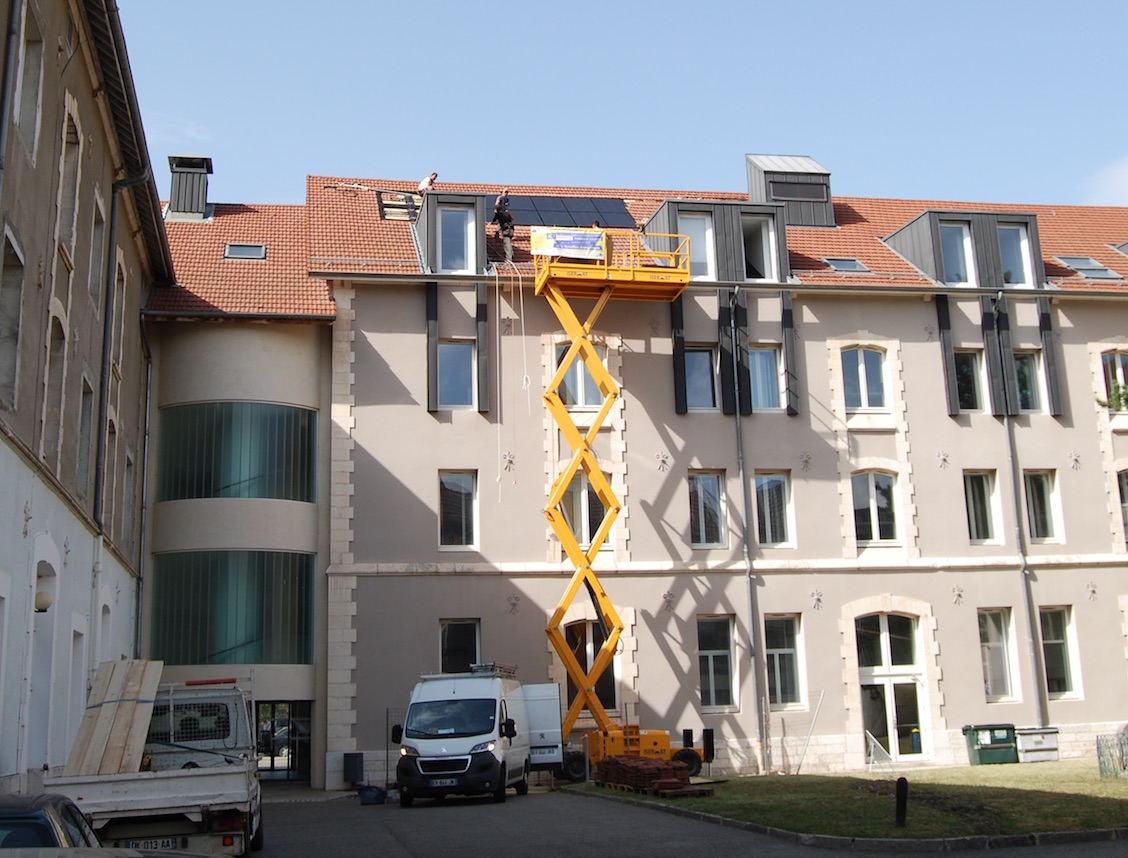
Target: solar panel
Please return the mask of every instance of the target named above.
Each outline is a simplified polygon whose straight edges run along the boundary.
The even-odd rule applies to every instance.
[[[590,198],[600,214],[600,221],[603,226],[614,228],[626,228],[633,229],[638,226],[621,199],[607,198]]]
[[[597,219],[603,227],[635,229],[637,225],[621,199],[606,198],[511,195],[509,199],[511,212],[515,223],[526,226],[554,226],[588,228]],[[492,219],[495,200],[499,194],[485,195],[487,217]]]

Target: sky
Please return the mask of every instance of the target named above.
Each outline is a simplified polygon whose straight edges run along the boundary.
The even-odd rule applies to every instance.
[[[214,160],[208,200],[223,203],[302,203],[307,175],[417,181],[434,170],[443,181],[713,191],[746,191],[745,153],[809,155],[829,170],[834,195],[1012,203],[1128,205],[1128,121],[1124,51],[1128,6],[1124,0],[647,0],[573,0],[567,3],[382,0],[117,0],[160,196],[169,196],[169,155],[206,155]]]

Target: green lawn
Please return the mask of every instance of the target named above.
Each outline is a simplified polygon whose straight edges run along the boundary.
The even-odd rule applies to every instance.
[[[665,799],[638,795],[633,797],[794,832],[852,837],[897,838],[928,838],[979,835],[1008,835],[1128,827],[1128,779],[1101,779],[1096,759],[910,770],[898,772],[909,780],[906,827],[896,827],[895,775],[887,773],[854,773],[850,775],[771,775],[721,780],[707,785],[716,791],[712,797]],[[605,788],[587,784],[573,788],[599,792]]]

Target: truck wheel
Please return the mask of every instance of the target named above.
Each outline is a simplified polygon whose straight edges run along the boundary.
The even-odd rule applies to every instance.
[[[583,753],[578,751],[570,751],[565,756],[563,767],[564,776],[570,781],[575,782],[583,782],[586,777],[586,761]]]
[[[264,825],[260,814],[259,828],[255,832],[250,842],[251,846],[251,851],[255,852],[260,851],[264,848]]]
[[[702,768],[702,761],[696,751],[690,748],[682,748],[673,754],[673,760],[677,762],[681,762],[687,765],[689,769],[689,775],[692,777],[698,775]]]
[[[524,796],[528,794],[529,790],[529,770],[528,763],[526,763],[521,780],[516,785],[516,794],[519,796]]]
[[[506,801],[506,772],[503,766],[500,772],[498,785],[492,795],[494,803],[502,803]]]
[[[401,808],[410,808],[413,803],[413,796],[407,793],[406,790],[401,789],[400,792],[399,803]]]

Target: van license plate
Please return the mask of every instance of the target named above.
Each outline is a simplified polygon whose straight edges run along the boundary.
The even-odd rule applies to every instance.
[[[439,778],[435,779],[429,779],[429,787],[444,787],[455,786],[459,783],[457,778]]]
[[[173,850],[178,848],[179,842],[178,838],[172,837],[166,838],[155,838],[139,840],[126,841],[122,844],[126,848],[141,850]]]

